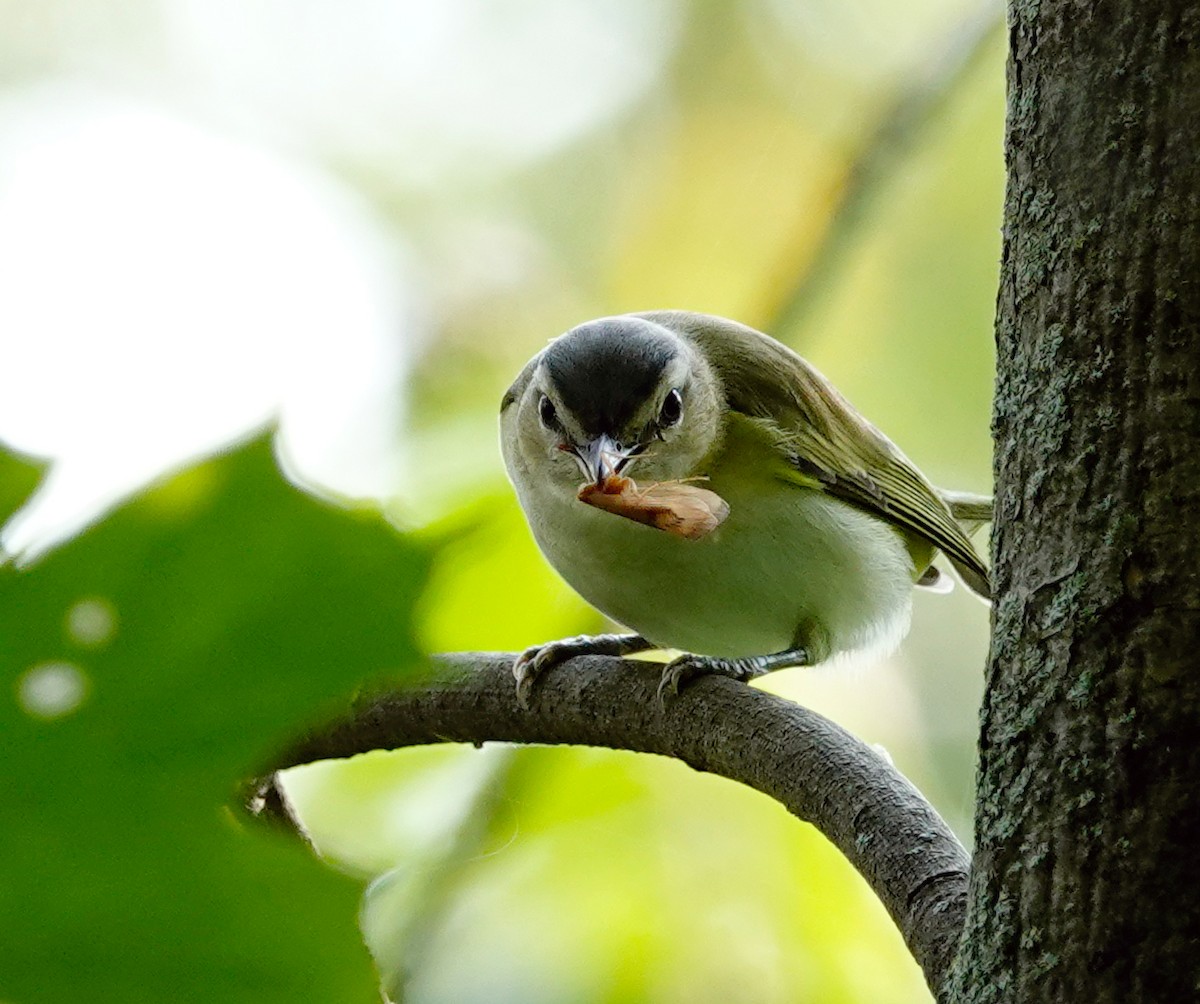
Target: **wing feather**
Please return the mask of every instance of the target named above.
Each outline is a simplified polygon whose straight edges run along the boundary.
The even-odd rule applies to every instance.
[[[695,342],[721,379],[729,407],[753,418],[768,419],[779,428],[792,453],[790,461],[801,483],[819,485],[826,493],[882,518],[907,534],[915,534],[946,554],[967,585],[982,596],[991,597],[987,568],[941,494],[886,436],[860,415],[818,371],[792,350],[756,330],[721,318],[679,311],[639,314]]]

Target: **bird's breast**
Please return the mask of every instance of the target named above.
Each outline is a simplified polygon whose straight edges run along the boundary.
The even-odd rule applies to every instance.
[[[883,522],[814,490],[802,488],[771,477],[761,460],[743,456],[740,463],[731,457],[714,466],[707,486],[723,497],[730,507],[728,518],[714,532],[698,540],[683,539],[583,503],[541,480],[516,485],[539,547],[563,578],[593,606],[661,646],[723,657],[761,655],[803,644],[816,661],[843,651],[896,645],[907,626],[911,602],[912,564],[900,536]]]

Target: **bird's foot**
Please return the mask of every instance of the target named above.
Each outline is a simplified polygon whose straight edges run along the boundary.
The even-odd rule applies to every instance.
[[[622,656],[651,648],[652,644],[637,634],[603,634],[594,636],[583,635],[530,647],[518,656],[512,667],[518,702],[526,711],[530,708],[532,695],[537,679],[549,669],[577,656],[590,655]]]
[[[735,680],[746,681],[783,667],[808,664],[808,654],[803,648],[795,648],[769,655],[738,658],[721,658],[690,654],[685,654],[673,660],[664,667],[657,692],[659,703],[665,707],[667,701],[679,695],[681,689],[696,679],[705,676],[724,676]]]

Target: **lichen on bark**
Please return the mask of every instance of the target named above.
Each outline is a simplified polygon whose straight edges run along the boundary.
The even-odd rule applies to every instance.
[[[995,412],[997,521],[994,549],[994,634],[982,720],[975,854],[966,937],[943,999],[959,1001],[1174,1001],[1194,998],[1200,973],[1200,743],[1200,681],[1192,655],[1200,631],[1200,285],[1200,167],[1200,9],[1181,0],[1148,5],[1112,0],[1088,6],[1015,0],[1010,5],[1009,105],[1006,145],[1009,173],[996,333],[998,370]]]

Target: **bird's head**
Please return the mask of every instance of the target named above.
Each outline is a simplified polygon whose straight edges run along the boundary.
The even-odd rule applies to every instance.
[[[582,480],[596,484],[613,474],[631,476],[634,466],[639,481],[665,481],[693,476],[700,461],[711,451],[721,433],[720,387],[709,365],[693,344],[661,325],[633,315],[590,320],[554,340],[535,360],[530,378],[514,405],[516,442],[532,476],[550,478],[557,486],[575,491]]]

